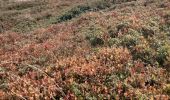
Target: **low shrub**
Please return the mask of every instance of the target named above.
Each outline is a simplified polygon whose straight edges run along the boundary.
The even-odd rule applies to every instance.
[[[157,53],[157,57],[156,55],[157,59],[156,58],[157,62],[161,65],[159,66],[165,66],[165,62],[167,61],[169,56],[170,56],[170,46],[166,45],[164,46],[162,46],[158,48]]]
[[[165,12],[167,13],[163,16],[165,23],[163,23],[162,27],[161,25],[162,29],[162,31],[163,29],[165,33],[166,31],[170,36],[170,12]]]
[[[152,37],[154,37],[152,36],[156,33],[155,32],[151,27],[144,26],[146,27],[142,27],[141,32],[145,38]]]
[[[69,11],[68,11],[64,14],[58,18],[58,22],[62,22],[65,21],[70,20],[75,17],[76,17],[81,14],[91,9],[90,8],[89,6],[80,5],[78,6],[73,8]]]
[[[121,41],[117,38],[111,38],[110,40],[109,38],[108,44],[110,47],[113,46],[119,46],[119,45]]]
[[[129,23],[127,22],[123,22],[121,23],[116,26],[118,32],[121,31],[122,32],[127,31],[130,27]]]
[[[108,34],[109,34],[111,38],[116,38],[118,36],[117,31],[116,29],[110,29],[108,30]]]
[[[90,42],[92,46],[103,45],[104,44],[104,40],[101,38],[95,37],[93,38],[92,39],[91,37]]]
[[[103,30],[100,26],[96,25],[92,25],[89,27],[85,28],[84,32],[82,32],[85,36],[85,37],[89,42],[90,40],[90,43],[92,46],[103,45],[105,41],[104,42],[103,35]]]
[[[139,41],[138,38],[130,35],[124,35],[121,40],[122,47],[123,46],[129,48],[129,49],[132,48],[137,45]]]
[[[115,28],[111,28],[111,27],[112,26],[108,27],[108,34],[109,34],[111,38],[116,38],[120,35],[125,34],[131,31],[128,31],[130,28],[130,24],[127,22],[121,22],[123,23],[119,23]],[[132,30],[132,29],[131,28],[131,30]],[[132,33],[133,32],[131,32],[131,33]],[[134,34],[133,33],[133,35],[134,35]]]
[[[126,28],[127,30],[126,34],[119,36],[118,37],[118,33],[115,32],[111,30],[112,31],[109,31],[110,36],[111,38],[108,43],[109,46],[113,45],[122,46],[126,47],[130,49],[131,47],[131,49],[135,46],[140,43],[141,39],[140,41],[141,34],[139,32],[128,27],[129,25],[126,27],[126,25],[124,26],[125,25],[121,25],[119,26],[123,26],[116,29],[123,30]]]
[[[161,25],[159,26],[161,27],[159,27],[161,31],[165,32],[165,34],[166,32],[169,37],[170,35],[170,23],[168,24],[169,23],[165,23]]]
[[[156,63],[155,58],[156,58],[156,54],[155,50],[144,44],[140,44],[136,46],[135,45],[135,50],[131,51],[133,56],[133,59],[138,60],[139,59],[146,63],[147,64],[155,64]]]
[[[150,48],[152,48],[156,50],[162,46],[165,45],[165,40],[164,42],[165,38],[164,40],[160,40],[160,37],[159,39],[156,37],[151,37],[153,38],[149,38],[148,41],[148,42],[150,46]]]

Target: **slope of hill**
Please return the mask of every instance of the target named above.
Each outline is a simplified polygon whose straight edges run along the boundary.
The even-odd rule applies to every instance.
[[[170,0],[84,0],[51,0],[47,1],[39,0],[34,1],[20,2],[20,3],[5,1],[5,5],[0,7],[0,26],[0,94],[0,99],[6,100],[47,100],[51,99],[56,100],[101,100],[105,99],[112,100],[154,100],[170,100],[170,34]]]
[[[45,27],[52,23],[57,21],[57,15],[58,17],[61,13],[66,11],[71,8],[84,2],[84,0],[72,0],[74,1],[66,0],[31,0],[23,1],[7,0],[3,0],[1,1],[0,10],[1,10],[0,15],[0,21],[1,19],[0,26],[0,32],[3,32],[11,30],[16,32],[25,33],[31,31],[40,27]]]

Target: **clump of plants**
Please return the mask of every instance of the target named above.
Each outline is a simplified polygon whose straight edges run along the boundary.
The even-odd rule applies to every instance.
[[[81,33],[85,35],[85,39],[87,39],[90,43],[92,46],[99,46],[104,45],[105,42],[103,38],[104,31],[103,30],[100,26],[96,25],[92,25],[91,27],[88,27],[82,30],[84,31]]]
[[[74,18],[85,12],[90,10],[91,8],[88,6],[80,5],[76,7],[75,7],[68,11],[58,18],[58,22],[61,22],[73,19]]]
[[[157,57],[157,59],[158,63],[162,66],[164,66],[165,62],[170,55],[169,53],[170,49],[170,47],[168,46],[163,46],[159,48],[158,47],[157,54],[158,52]]]

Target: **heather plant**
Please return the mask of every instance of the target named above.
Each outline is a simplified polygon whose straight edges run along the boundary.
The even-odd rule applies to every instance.
[[[138,44],[139,41],[138,38],[130,35],[125,35],[120,39],[122,39],[121,42],[122,46],[124,46],[128,48],[131,48]]]
[[[155,50],[151,48],[146,46],[147,45],[141,44],[138,45],[134,48],[137,49],[132,52],[134,56],[133,55],[134,59],[140,59],[146,63],[149,64],[154,64],[155,63],[154,58],[155,60],[155,54],[156,56]]]
[[[158,49],[157,54],[158,52],[157,57],[157,59],[158,63],[162,66],[164,66],[165,61],[166,61],[170,54],[169,55],[169,50],[170,50],[169,46],[165,45],[166,46],[163,46],[159,48]]]
[[[93,1],[75,0],[48,0],[41,5],[42,1],[38,2],[39,0],[24,2],[7,2],[4,0],[4,6],[0,6],[0,24],[2,27],[2,33],[0,33],[0,99],[5,100],[11,99],[18,100],[47,100],[57,100],[61,99],[66,100],[101,100],[105,99],[112,100],[139,100],[137,99],[146,100],[169,100],[170,98],[169,90],[170,76],[170,57],[169,34],[168,28],[169,22],[169,1],[167,0],[150,2],[151,1],[135,0],[97,0]],[[59,23],[57,21],[60,16],[72,16],[63,22]],[[28,34],[23,34],[12,32],[14,28],[19,32]],[[47,27],[37,29],[37,26],[43,27],[44,23]],[[35,31],[30,32],[33,28],[35,28]],[[8,9],[10,4],[12,8]],[[160,8],[160,4],[164,6]],[[50,27],[49,25],[53,23]]]
[[[71,20],[71,19],[76,17],[82,13],[83,13],[91,9],[89,6],[79,5],[81,6],[78,6],[74,8],[73,8],[69,11],[64,14],[60,17],[58,19],[60,20],[57,22],[63,22],[64,21]]]
[[[84,30],[83,31],[84,35],[85,33],[85,37],[88,41],[89,39],[89,41],[92,46],[103,45],[105,41],[104,42],[103,36],[104,32],[103,34],[103,30],[100,26],[96,25],[92,25],[91,27],[88,27]]]
[[[103,39],[102,38],[94,37],[95,38],[91,38],[90,41],[90,42],[92,46],[103,45],[104,43]]]
[[[110,40],[109,38],[108,44],[110,47],[113,46],[119,46],[120,44],[120,40],[116,38],[111,38]]]
[[[116,38],[117,36],[117,30],[115,29],[108,29],[108,34],[109,34],[111,38]]]

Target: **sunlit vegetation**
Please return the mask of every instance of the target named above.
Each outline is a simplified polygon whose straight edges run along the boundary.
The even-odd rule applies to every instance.
[[[169,0],[32,0],[21,2],[12,2],[8,0],[1,1],[0,11],[0,99],[5,100],[106,100],[170,100],[170,13],[170,4]]]

